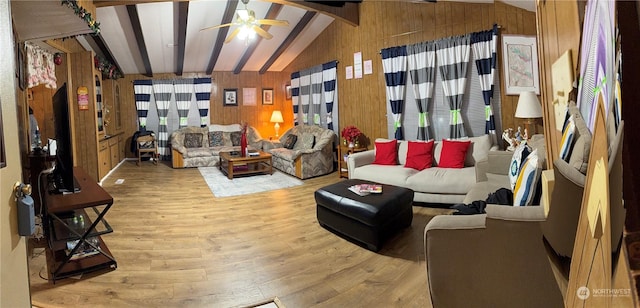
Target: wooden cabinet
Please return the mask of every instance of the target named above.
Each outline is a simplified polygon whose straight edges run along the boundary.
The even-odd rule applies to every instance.
[[[99,147],[100,148],[98,154],[99,170],[98,181],[108,174],[111,168],[111,164],[110,160],[111,156],[109,146],[109,140],[104,140],[100,142]]]
[[[340,178],[347,178],[349,177],[348,173],[347,158],[349,154],[365,151],[369,149],[363,147],[357,148],[350,148],[343,145],[339,145],[337,150],[338,154],[338,172]]]
[[[120,141],[121,136],[120,135],[112,137],[108,140],[109,144],[110,160],[110,169],[112,169],[116,167],[120,161],[120,157],[119,153],[120,153],[119,147]]]
[[[110,170],[116,167],[121,160],[121,145],[122,133],[117,133],[119,134],[113,136],[109,136],[109,138],[101,140],[99,144],[98,160],[99,162],[99,180],[108,174]]]

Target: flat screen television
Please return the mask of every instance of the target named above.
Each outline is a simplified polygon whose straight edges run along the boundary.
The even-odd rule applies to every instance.
[[[68,97],[66,82],[57,90],[53,97],[54,126],[55,130],[56,148],[56,161],[53,173],[54,186],[53,193],[71,193],[81,191],[74,178],[73,173],[73,152],[71,132],[71,123]]]

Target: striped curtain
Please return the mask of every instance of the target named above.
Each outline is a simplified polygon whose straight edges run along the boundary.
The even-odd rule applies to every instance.
[[[312,116],[314,125],[321,126],[321,107],[324,100],[322,96],[323,92],[323,72],[322,65],[318,65],[311,68],[310,73],[310,86],[311,94],[310,92],[311,107],[310,112]],[[311,121],[308,122],[311,123]]]
[[[179,119],[179,128],[187,127],[187,121],[193,93],[194,89],[193,79],[179,79],[174,81],[174,89],[175,97]]]
[[[299,124],[298,115],[299,111],[300,95],[300,72],[294,72],[291,76],[291,85],[292,99],[294,122],[294,126],[300,125]]]
[[[429,116],[428,111],[430,102],[432,101],[434,92],[435,74],[436,69],[435,62],[436,51],[434,42],[424,42],[407,46],[408,60],[408,69],[412,82],[414,94],[419,113],[418,118],[418,132],[417,136],[419,140],[427,140],[431,139]]]
[[[469,52],[470,38],[470,34],[447,38],[436,41],[438,62],[442,79],[443,89],[445,97],[449,104],[450,112],[450,131],[449,138],[456,139],[466,136],[463,119],[461,115],[462,99],[465,92],[466,82],[467,68],[470,56]]]
[[[332,61],[322,65],[323,71],[324,100],[326,106],[326,110],[327,128],[333,131],[333,122],[332,118],[335,93],[336,85],[336,77],[337,61]]]
[[[404,139],[401,124],[405,93],[407,69],[407,51],[406,46],[402,46],[398,47],[392,47],[381,50],[383,67],[386,85],[386,94],[387,98],[390,103],[394,122],[394,135],[395,139],[400,140]]]
[[[200,121],[201,127],[205,127],[209,124],[207,118],[209,112],[210,104],[211,82],[211,78],[195,78],[193,84],[194,82],[194,89],[200,117]]]
[[[496,127],[492,104],[491,103],[493,97],[494,87],[494,80],[497,58],[497,25],[494,25],[492,30],[470,33],[471,46],[478,73],[485,106],[485,116],[486,124],[485,131],[491,138],[493,144],[497,144]]]
[[[302,123],[306,125],[310,123],[309,118],[309,108],[311,93],[311,69],[305,69],[300,72],[300,90],[299,94],[302,107]]]
[[[147,115],[148,113],[151,94],[153,91],[152,80],[134,80],[134,92],[139,125],[139,130],[143,131],[146,130]]]
[[[168,160],[170,153],[168,146],[168,140],[167,117],[173,91],[173,86],[172,81],[162,80],[154,80],[153,83],[154,96],[159,120],[157,140],[158,140],[158,150],[161,160]]]

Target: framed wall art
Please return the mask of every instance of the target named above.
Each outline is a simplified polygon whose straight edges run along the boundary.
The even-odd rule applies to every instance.
[[[224,89],[223,93],[224,97],[223,105],[226,106],[237,106],[238,104],[237,89]]]
[[[274,97],[273,96],[274,94],[273,89],[262,89],[262,101],[263,105],[273,105],[273,101]]]
[[[502,35],[503,47],[503,58],[506,93],[508,95],[517,95],[524,91],[532,91],[539,95],[540,93],[538,63],[536,36],[508,35]]]

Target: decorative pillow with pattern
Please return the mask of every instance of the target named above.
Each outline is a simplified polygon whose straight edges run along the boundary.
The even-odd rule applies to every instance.
[[[232,145],[233,146],[240,146],[241,142],[241,137],[242,133],[240,132],[232,132],[230,133],[230,137]]]
[[[209,146],[211,147],[222,146],[224,145],[223,136],[223,132],[221,131],[211,131],[213,132],[209,132],[209,142],[210,142]]]
[[[541,174],[541,168],[539,167],[538,160],[537,149],[534,149],[527,157],[523,163],[519,172],[514,190],[513,189],[514,202],[513,206],[527,206],[532,205],[532,201],[536,192],[537,184]]]
[[[292,134],[288,135],[283,145],[283,147],[289,149],[293,149],[296,143],[298,138],[296,135]]]
[[[184,140],[184,146],[187,148],[198,148],[202,147],[202,141],[203,137],[201,133],[185,133]]]
[[[520,171],[522,164],[526,159],[529,154],[530,156],[531,150],[526,143],[521,143],[514,151],[510,164],[509,169],[509,178],[511,186],[512,191],[514,191],[518,175]]]
[[[565,126],[561,140],[560,153],[559,155],[562,160],[568,161],[570,156],[572,145],[573,147],[573,142],[575,135],[575,131],[576,127],[573,115],[571,115],[568,120]]]

